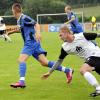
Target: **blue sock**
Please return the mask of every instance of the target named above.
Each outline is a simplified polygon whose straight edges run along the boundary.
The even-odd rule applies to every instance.
[[[67,68],[60,65],[61,66],[57,66],[59,67],[55,70],[66,72],[64,73],[68,73],[70,70],[70,68]],[[52,67],[54,64],[54,62],[50,61],[49,60],[48,66],[49,68],[53,68]]]
[[[19,68],[20,78],[24,78],[26,73],[26,63],[25,62],[21,62],[19,65]]]

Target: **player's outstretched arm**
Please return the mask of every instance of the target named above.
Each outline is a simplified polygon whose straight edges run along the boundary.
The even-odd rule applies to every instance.
[[[83,34],[86,39],[89,40],[95,40],[96,38],[100,38],[100,33],[85,33]]]
[[[62,64],[63,60],[66,56],[67,55],[68,55],[64,50],[62,47],[61,52],[61,53],[58,60],[57,61],[53,66],[47,73],[43,74],[42,79],[47,79],[52,73],[55,69],[57,69],[58,66]]]
[[[13,28],[10,28],[6,29],[6,33],[9,35],[13,34],[14,33],[19,33],[20,31],[21,30],[17,27]]]
[[[71,19],[64,23],[67,24],[68,24],[75,20],[75,16],[73,15]]]
[[[63,63],[63,59],[58,59],[57,61],[53,66],[47,73],[43,74],[42,79],[47,79],[52,73],[55,69],[57,69],[58,66],[61,65],[62,61]]]

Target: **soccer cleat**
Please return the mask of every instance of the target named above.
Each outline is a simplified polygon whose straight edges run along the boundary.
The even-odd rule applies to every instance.
[[[67,74],[66,72],[67,83],[69,84],[72,80],[72,76],[74,72],[73,68],[72,70],[71,68],[70,70]]]
[[[19,88],[17,87],[24,88],[26,87],[24,82],[19,82],[9,85],[14,88]]]
[[[95,97],[100,95],[100,90],[97,90],[89,95],[92,97]]]

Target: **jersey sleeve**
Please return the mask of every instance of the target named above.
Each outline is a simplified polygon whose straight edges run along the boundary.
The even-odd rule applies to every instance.
[[[85,39],[90,40],[95,40],[97,36],[97,33],[83,33],[83,34],[85,38]]]
[[[61,52],[59,58],[59,59],[63,59],[69,54],[67,53],[66,52],[62,47]]]
[[[71,13],[71,18],[75,18],[75,14],[73,13]]]
[[[36,24],[36,21],[31,18],[27,16],[24,18],[24,25],[27,26],[32,26]]]
[[[62,47],[61,52],[61,53],[58,60],[57,60],[53,66],[49,71],[51,74],[56,68],[57,70],[57,67],[61,65],[63,61],[63,60],[66,56],[67,54]]]

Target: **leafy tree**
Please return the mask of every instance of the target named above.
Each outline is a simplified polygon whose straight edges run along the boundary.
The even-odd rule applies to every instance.
[[[50,13],[56,13],[63,12],[64,11],[64,7],[66,4],[67,3],[63,2],[63,0],[24,0],[23,4],[24,2],[24,9],[25,13],[26,13],[35,18],[37,14]]]

